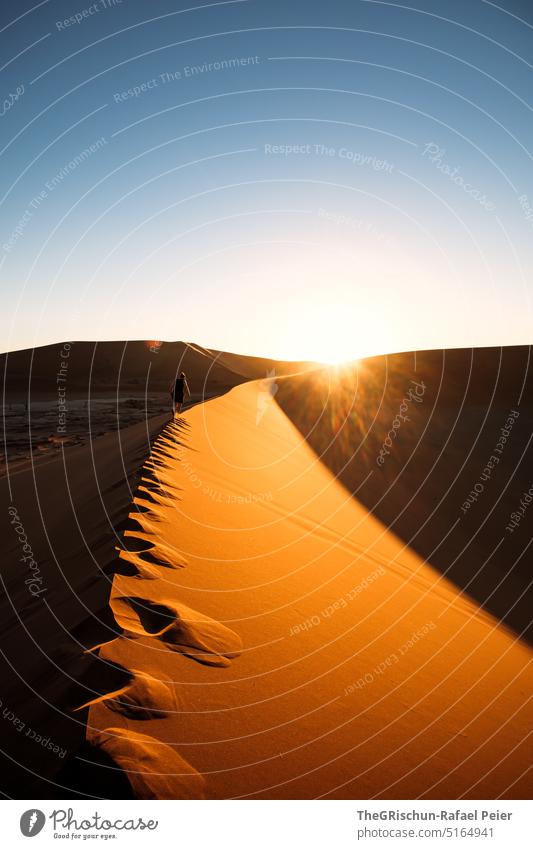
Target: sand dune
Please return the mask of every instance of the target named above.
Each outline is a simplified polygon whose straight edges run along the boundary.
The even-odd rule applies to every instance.
[[[323,372],[321,377],[303,374],[279,381],[276,399],[320,458],[352,493],[406,542],[470,596],[525,638],[531,634],[531,573],[527,548],[532,538],[527,529],[506,528],[532,483],[533,455],[531,424],[533,417],[533,375],[530,368],[530,348],[518,347],[430,351],[373,358],[351,367]]]
[[[118,712],[103,698],[92,704],[88,718],[86,759],[98,766],[102,741],[117,775],[135,769],[128,791],[141,798],[170,794],[214,798],[491,798],[528,796],[528,695],[532,685],[529,648],[385,526],[336,479],[260,381],[240,386],[223,396],[193,408],[163,430],[143,471],[130,513],[138,529],[125,531],[119,560],[141,567],[149,553],[163,552],[156,579],[116,573],[110,603],[120,634],[100,649],[100,660],[162,681],[173,691],[176,705],[156,719],[133,718],[130,712]],[[291,378],[279,389],[284,408],[291,393],[306,408],[309,389],[318,378],[310,375],[303,394]],[[206,782],[175,785],[175,757]],[[168,775],[169,786],[153,785],[152,775]],[[76,775],[83,787],[83,770]]]
[[[134,674],[119,664],[102,664],[97,651],[85,651],[115,639],[121,633],[108,604],[114,570],[128,576],[138,589],[130,594],[139,597],[143,583],[157,581],[162,573],[186,567],[186,559],[163,541],[145,543],[143,552],[126,553],[118,560],[116,550],[132,530],[139,530],[138,518],[142,513],[146,529],[160,521],[159,508],[178,502],[180,489],[164,476],[161,464],[177,446],[176,437],[160,439],[147,463],[151,443],[168,419],[170,403],[168,386],[177,369],[186,368],[193,393],[192,403],[223,393],[244,380],[244,375],[216,362],[216,356],[183,343],[62,343],[0,356],[3,390],[3,445],[0,461],[0,498],[3,520],[3,546],[0,642],[2,683],[0,723],[3,792],[19,798],[63,798],[72,792],[71,780],[63,775],[65,762],[73,769],[86,733],[87,703],[120,691],[125,694]],[[217,646],[185,646],[190,651],[216,658]],[[130,518],[131,502],[136,489],[143,497]],[[141,487],[139,472],[144,464]],[[253,373],[253,363],[244,370]]]
[[[291,366],[231,355],[182,345],[195,381],[195,403],[171,423],[168,414],[150,417],[150,401],[127,407],[136,391],[161,391],[176,361],[170,345],[152,350],[142,343],[82,347],[80,356],[71,372],[75,392],[116,391],[126,406],[115,405],[113,427],[89,404],[73,445],[59,444],[51,455],[33,450],[33,420],[24,424],[30,437],[29,463],[0,478],[4,520],[2,623],[2,766],[4,792],[17,798],[377,798],[519,798],[531,795],[527,741],[531,670],[525,626],[529,621],[527,558],[529,524],[514,520],[513,533],[503,530],[527,481],[531,421],[528,349],[422,353],[377,359],[348,368],[291,373]],[[57,346],[37,351],[29,389],[50,405]],[[6,383],[27,392],[29,361],[23,352]],[[482,499],[468,496],[484,474]],[[500,462],[486,466],[500,440]],[[405,415],[399,430],[393,427],[399,410]],[[512,436],[501,442],[505,422]]]

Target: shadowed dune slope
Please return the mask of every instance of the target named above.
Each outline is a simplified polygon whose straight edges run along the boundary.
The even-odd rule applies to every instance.
[[[72,757],[84,738],[86,713],[72,713],[72,709],[103,693],[123,686],[130,676],[122,668],[102,667],[93,655],[82,654],[86,648],[115,636],[118,629],[107,608],[120,525],[126,520],[140,468],[150,450],[151,442],[169,417],[162,416],[106,435],[82,446],[74,447],[43,463],[0,479],[1,530],[3,543],[0,602],[0,667],[3,708],[11,719],[0,724],[1,790],[14,798],[65,798],[66,789],[53,785],[54,777],[68,758]]]

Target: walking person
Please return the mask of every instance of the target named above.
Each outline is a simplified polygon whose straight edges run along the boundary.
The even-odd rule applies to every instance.
[[[185,373],[181,372],[179,376],[171,386],[171,395],[173,399],[173,406],[174,416],[181,413],[185,395],[189,398],[192,396],[187,382]]]

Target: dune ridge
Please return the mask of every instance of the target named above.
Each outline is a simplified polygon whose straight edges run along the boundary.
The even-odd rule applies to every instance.
[[[242,651],[242,642],[238,634],[224,625],[182,603],[175,597],[151,598],[148,586],[143,595],[126,595],[130,580],[157,581],[164,571],[186,568],[187,562],[182,553],[160,541],[156,523],[162,519],[157,507],[171,508],[179,488],[162,477],[180,457],[187,429],[186,421],[174,420],[160,432],[143,467],[119,551],[110,605],[116,624],[123,634],[117,639],[156,638],[168,650],[179,653],[201,664],[226,668]],[[204,798],[205,780],[171,747],[154,745],[153,738],[128,729],[110,728],[96,731],[89,725],[87,739],[94,748],[109,755],[118,768],[125,770],[134,793],[142,798]],[[133,721],[161,719],[179,711],[179,694],[166,684],[147,672],[131,668],[131,679],[124,687],[93,699],[79,708],[101,706]],[[108,650],[115,641],[104,645]]]
[[[141,567],[151,552],[164,551],[170,564],[177,557],[182,569],[155,564],[159,579],[116,574],[109,604],[122,634],[99,649],[102,659],[160,680],[173,691],[177,708],[157,717],[157,695],[150,719],[142,719],[142,692],[137,717],[110,709],[106,697],[91,704],[86,735],[94,749],[105,748],[117,767],[133,770],[132,792],[142,798],[206,796],[210,798],[488,798],[527,795],[527,692],[531,682],[530,653],[525,645],[381,524],[327,469],[277,403],[268,403],[258,424],[257,409],[265,400],[261,383],[250,382],[188,411],[163,429],[143,470],[129,516],[142,528],[124,530],[119,561]],[[187,764],[192,778],[178,776],[167,749]],[[145,744],[151,748],[144,781],[136,778],[143,770]],[[167,778],[160,787],[150,783],[154,771]],[[139,741],[145,732],[152,742]]]

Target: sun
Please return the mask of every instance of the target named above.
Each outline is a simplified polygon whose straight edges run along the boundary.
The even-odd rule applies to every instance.
[[[313,358],[314,361],[331,366],[339,366],[348,363],[354,362],[360,358],[355,354],[353,345],[345,344],[343,340],[336,340],[335,342],[326,346],[323,351],[317,350],[317,354]]]
[[[355,362],[360,358],[355,358],[351,355],[347,354],[329,354],[327,355],[313,358],[314,361],[332,367],[338,367],[350,363]]]
[[[343,364],[352,363],[372,354],[376,343],[372,344],[373,333],[371,325],[360,321],[354,322],[347,310],[343,311],[342,306],[336,305],[332,308],[308,310],[302,315],[296,325],[292,322],[279,334],[277,348],[280,358],[291,360],[305,360],[324,364],[330,366],[339,366]]]

